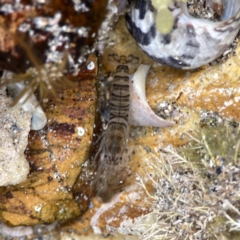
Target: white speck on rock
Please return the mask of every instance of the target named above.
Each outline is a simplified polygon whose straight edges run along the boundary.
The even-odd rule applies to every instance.
[[[77,127],[78,136],[83,136],[85,132],[84,128],[82,127]]]
[[[89,61],[91,62],[87,65],[87,69],[89,70],[93,70],[95,67],[95,65],[93,61]]]
[[[219,79],[219,77],[218,73],[214,73],[213,76],[214,79],[217,80]]]
[[[225,107],[227,107],[233,104],[233,101],[231,100],[227,101],[225,101],[224,104]]]
[[[34,209],[36,212],[40,213],[40,212],[42,208],[42,206],[38,205],[39,206],[35,206]]]
[[[93,230],[95,234],[102,234],[102,232],[100,228],[96,226],[92,226]]]
[[[235,97],[234,100],[237,104],[240,100],[240,97]]]
[[[152,79],[151,79],[149,83],[150,83],[150,87],[153,88],[157,85],[158,81],[158,78],[156,77]]]

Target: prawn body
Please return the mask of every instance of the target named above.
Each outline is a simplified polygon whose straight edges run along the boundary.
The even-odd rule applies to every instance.
[[[96,178],[97,195],[104,201],[110,200],[111,196],[121,189],[129,173],[128,163],[130,158],[127,150],[127,146],[129,131],[129,124],[128,126],[130,96],[129,73],[128,63],[129,59],[124,56],[110,55],[109,58],[112,58],[119,63],[116,69],[113,80],[109,103],[110,107],[110,114],[108,126],[103,135],[97,155],[100,156]]]

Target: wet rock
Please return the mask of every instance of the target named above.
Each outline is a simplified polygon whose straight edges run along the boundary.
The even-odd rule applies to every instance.
[[[80,198],[78,206],[72,195],[72,187],[81,171],[82,163],[87,160],[89,148],[91,142],[94,119],[96,95],[96,89],[97,59],[93,54],[82,68],[82,73],[77,79],[78,83],[76,88],[64,91],[56,98],[51,99],[42,106],[46,114],[48,121],[47,125],[42,131],[31,131],[28,140],[28,145],[25,152],[30,168],[30,172],[27,179],[20,184],[0,188],[0,217],[3,222],[11,226],[30,225],[45,223],[49,224],[57,220],[61,220],[65,221],[71,218],[78,216],[87,209],[89,200],[87,196]],[[96,66],[90,70],[87,67],[90,62]],[[92,195],[89,191],[87,194]]]

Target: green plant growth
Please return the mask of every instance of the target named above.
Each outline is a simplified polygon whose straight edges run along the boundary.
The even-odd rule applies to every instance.
[[[211,120],[203,121],[200,123],[201,127],[197,133],[191,134],[187,134],[190,140],[189,144],[183,148],[177,149],[168,146],[159,157],[152,153],[147,161],[150,169],[148,176],[156,191],[154,195],[147,191],[145,179],[138,176],[140,186],[145,188],[146,192],[153,201],[152,208],[152,212],[144,217],[141,224],[145,229],[142,234],[142,239],[212,239],[240,239],[240,156],[239,151],[240,133],[238,124],[226,120],[213,125]]]

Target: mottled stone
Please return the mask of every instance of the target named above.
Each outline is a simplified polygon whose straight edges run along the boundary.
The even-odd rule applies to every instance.
[[[29,172],[29,164],[25,157],[24,152],[28,143],[28,135],[30,130],[31,118],[31,114],[24,111],[18,106],[12,108],[8,107],[11,102],[11,98],[6,96],[6,87],[0,89],[0,186],[5,186],[18,184],[26,180]]]
[[[148,174],[150,170],[146,160],[156,157],[158,152],[168,145],[183,146],[188,140],[184,138],[185,134],[198,129],[201,111],[210,110],[218,112],[221,116],[239,120],[238,86],[240,73],[240,47],[236,48],[236,56],[230,56],[226,62],[213,65],[208,65],[192,71],[184,71],[176,70],[156,64],[145,55],[127,32],[124,21],[120,21],[113,36],[117,44],[106,50],[103,59],[103,64],[107,65],[107,54],[114,51],[120,55],[132,53],[140,58],[143,64],[151,64],[152,68],[148,76],[146,90],[150,106],[156,111],[161,113],[164,105],[170,106],[169,118],[176,121],[176,125],[170,128],[163,129],[153,128],[132,128],[129,141],[129,149],[133,152],[131,164],[132,175],[127,179],[124,191],[114,196],[111,202],[103,204],[99,198],[88,199],[81,206],[89,205],[89,210],[81,217],[63,224],[61,228],[62,236],[83,239],[83,235],[88,234],[90,239],[105,237],[109,234],[135,234],[136,240],[143,231],[139,224],[144,224],[141,216],[149,213],[152,203],[147,193],[154,194],[154,188],[150,183]],[[32,161],[32,171],[28,183],[31,188],[24,188],[24,194],[30,197],[32,203],[29,208],[33,222],[38,222],[47,219],[47,214],[52,215],[56,214],[58,219],[62,219],[59,215],[59,206],[62,206],[62,211],[67,211],[67,202],[75,206],[70,209],[73,217],[80,214],[79,205],[73,203],[72,194],[62,191],[62,187],[72,186],[78,175],[81,163],[76,160],[81,155],[76,143],[72,141],[71,134],[76,135],[77,119],[73,120],[71,116],[84,116],[86,112],[75,106],[76,101],[61,108],[55,103],[59,103],[60,99],[55,102],[51,102],[47,112],[51,118],[47,128],[51,130],[47,133],[42,132],[32,135],[35,141],[30,141],[31,153],[28,158]],[[8,211],[3,212],[8,216],[20,218],[20,204],[13,196],[21,197],[24,204],[23,192],[11,190],[0,198],[1,204],[5,203]],[[45,215],[34,217],[32,208],[42,204],[43,199],[48,199],[44,203],[47,205]],[[146,190],[137,184],[139,174],[146,182]],[[90,188],[86,185],[78,186],[81,182],[80,180],[75,187],[85,191]],[[29,223],[30,214],[25,214],[20,221]],[[76,150],[75,161],[67,154],[72,150]],[[74,167],[66,170],[65,165],[69,163]],[[73,96],[70,92],[66,92],[62,97]],[[63,145],[58,144],[59,139],[67,141]],[[61,121],[58,121],[57,112],[62,114]],[[37,189],[38,196],[30,195]],[[66,148],[61,155],[59,151],[64,149],[61,145]],[[35,199],[41,199],[36,206]],[[92,231],[100,236],[92,236]],[[125,239],[117,235],[115,239]],[[86,100],[85,94],[79,96]],[[15,203],[10,208],[9,202]],[[176,109],[173,108],[176,103]],[[69,144],[70,148],[65,145]],[[49,156],[53,157],[48,160]],[[81,142],[81,138],[77,141]]]
[[[43,104],[43,108],[47,116],[48,122],[46,127],[40,131],[31,131],[28,140],[28,145],[25,153],[30,166],[30,172],[27,179],[20,184],[3,188],[0,188],[0,219],[11,226],[30,225],[45,223],[49,224],[57,220],[61,220],[65,221],[71,218],[78,216],[87,209],[89,201],[87,197],[80,197],[78,206],[72,196],[72,187],[78,176],[81,171],[82,164],[88,157],[88,153],[91,142],[94,120],[96,96],[96,90],[97,58],[93,55],[91,55],[86,65],[82,67],[82,72],[76,80],[78,87],[61,92],[58,97],[54,98]],[[87,69],[87,65],[92,61],[96,67],[91,70]],[[90,191],[85,193],[90,195]]]

